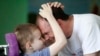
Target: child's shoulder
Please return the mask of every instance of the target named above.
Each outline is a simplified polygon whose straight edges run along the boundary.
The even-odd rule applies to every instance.
[[[34,52],[30,54],[26,54],[23,56],[50,56],[50,52],[48,47],[45,48],[39,51]]]

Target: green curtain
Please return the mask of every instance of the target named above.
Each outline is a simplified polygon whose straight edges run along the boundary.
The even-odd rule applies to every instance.
[[[28,12],[27,8],[28,10],[27,5],[28,7],[27,3],[28,5],[27,0],[0,0],[0,46],[2,44],[6,44],[5,37],[5,33],[13,32],[14,28],[19,24],[28,22],[27,21],[27,12]]]

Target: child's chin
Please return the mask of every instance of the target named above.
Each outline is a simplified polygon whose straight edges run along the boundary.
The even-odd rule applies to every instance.
[[[46,46],[44,45],[40,50],[44,49]]]
[[[45,45],[41,48],[44,49],[46,46]]]

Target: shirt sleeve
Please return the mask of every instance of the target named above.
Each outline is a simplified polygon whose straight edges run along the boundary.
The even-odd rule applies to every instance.
[[[100,38],[100,26],[96,23],[92,23],[94,24],[88,24],[84,26],[86,27],[84,27],[82,32],[82,36],[80,37],[82,37],[81,41],[82,39],[82,44],[83,54],[86,55],[84,54],[89,54],[94,53],[100,50],[100,40],[99,42]]]
[[[50,51],[49,51],[49,48],[46,48],[40,51],[37,51],[29,55],[28,56],[50,56]],[[27,55],[26,56],[27,56]]]

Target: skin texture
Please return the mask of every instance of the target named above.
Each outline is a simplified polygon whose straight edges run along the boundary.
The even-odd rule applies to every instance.
[[[41,49],[45,48],[44,42],[45,42],[43,38],[39,29],[36,29],[33,33],[34,36],[32,37],[34,37],[32,42],[28,41],[27,40],[26,47],[26,54],[30,54],[36,51],[43,50]]]
[[[34,35],[35,35],[34,38],[35,36],[33,43],[31,44],[34,49],[34,51],[43,49],[44,47],[44,42],[42,38],[40,30],[35,30]]]

